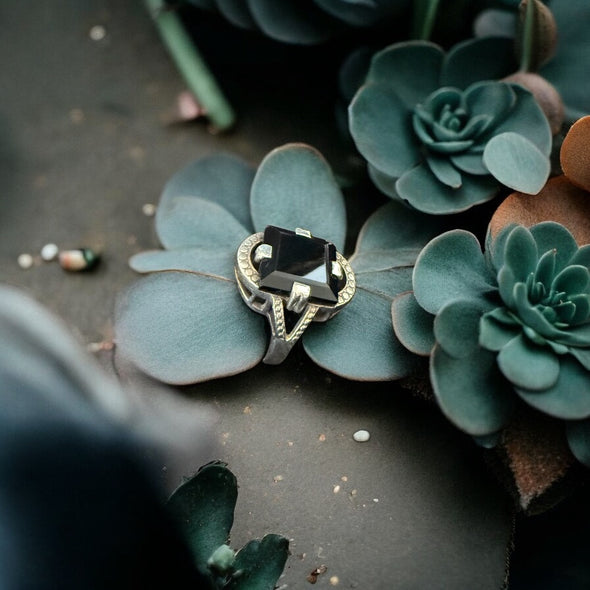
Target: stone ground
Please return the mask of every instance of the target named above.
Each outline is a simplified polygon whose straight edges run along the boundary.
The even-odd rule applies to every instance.
[[[131,254],[158,246],[151,218],[143,213],[144,204],[156,204],[165,179],[192,159],[219,150],[230,150],[256,164],[268,150],[288,141],[306,141],[321,149],[339,173],[356,168],[332,123],[333,69],[323,68],[333,56],[317,62],[310,53],[262,44],[250,63],[233,44],[234,31],[206,21],[198,30],[206,45],[219,34],[227,35],[227,55],[210,54],[240,117],[233,134],[212,135],[205,124],[178,125],[168,123],[177,96],[184,88],[140,0],[64,0],[58,3],[31,0],[0,5],[0,64],[3,80],[0,107],[0,200],[1,204],[0,267],[3,281],[24,289],[64,319],[83,346],[113,339],[112,310],[117,293],[137,278],[126,264]],[[373,589],[472,588],[496,590],[503,585],[512,521],[509,498],[487,471],[478,450],[426,403],[412,398],[393,384],[350,383],[318,369],[298,350],[280,367],[261,366],[243,375],[175,391],[149,389],[151,396],[181,396],[193,404],[196,417],[203,403],[217,412],[214,434],[218,445],[208,458],[226,460],[239,479],[240,493],[232,542],[236,546],[272,531],[291,538],[291,553],[280,588],[307,588],[307,575],[320,565],[328,568],[317,580],[318,587]],[[38,259],[40,248],[51,241],[66,249],[87,245],[104,253],[101,265],[91,274],[71,274]],[[353,226],[377,203],[351,203]],[[36,256],[33,267],[23,271],[16,262],[22,252]],[[351,435],[361,427],[371,433],[370,442],[356,443]],[[112,351],[96,353],[107,370],[113,370]],[[93,40],[91,29],[103,26],[104,37]]]

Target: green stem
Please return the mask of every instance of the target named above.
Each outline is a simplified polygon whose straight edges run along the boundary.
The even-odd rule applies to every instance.
[[[220,131],[230,128],[235,123],[235,115],[230,105],[224,96],[215,79],[182,24],[181,20],[175,12],[167,8],[163,0],[145,0],[146,5],[152,16],[160,35],[168,50],[189,88],[205,111],[207,116],[213,125]]]
[[[535,19],[536,19],[536,9],[535,0],[527,0],[526,12],[523,27],[521,51],[520,72],[526,72],[530,71],[532,63],[532,56]]]
[[[439,0],[424,0],[421,2],[416,2],[415,19],[415,38],[422,40],[429,40],[433,30],[439,6]]]

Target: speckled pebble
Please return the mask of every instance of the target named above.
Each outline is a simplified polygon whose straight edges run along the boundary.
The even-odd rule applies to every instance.
[[[357,430],[353,435],[353,439],[357,442],[367,442],[370,438],[370,434],[368,431],[364,430]]]
[[[59,252],[59,249],[57,245],[52,243],[47,243],[49,244],[44,245],[40,253],[43,260],[48,262],[54,260],[57,256]]]

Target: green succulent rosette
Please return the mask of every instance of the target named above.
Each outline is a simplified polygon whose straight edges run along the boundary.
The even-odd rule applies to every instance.
[[[493,238],[488,234],[485,256],[475,236],[463,230],[454,230],[436,237],[424,248],[416,262],[413,275],[413,292],[402,295],[393,304],[394,329],[401,342],[416,353],[430,356],[430,377],[436,398],[442,410],[459,428],[476,437],[487,437],[502,430],[510,421],[517,398],[549,416],[572,422],[570,445],[579,459],[584,456],[584,444],[590,443],[584,420],[590,417],[590,245],[579,247],[571,233],[562,224],[546,221],[527,228],[512,223]]]
[[[241,373],[262,361],[268,342],[265,318],[249,309],[239,295],[234,269],[237,248],[244,239],[272,224],[290,230],[301,227],[343,249],[346,233],[346,215],[343,195],[326,160],[317,150],[305,144],[288,144],[271,151],[256,170],[241,159],[222,153],[198,159],[175,174],[165,186],[156,215],[156,230],[163,249],[140,252],[129,261],[134,271],[148,274],[120,296],[116,312],[117,352],[148,374],[167,383],[188,384]],[[390,333],[390,308],[394,296],[411,288],[412,266],[422,247],[437,233],[437,223],[393,201],[379,209],[367,220],[358,237],[355,251],[349,260],[355,274],[356,292],[350,304],[327,323],[311,323],[301,338],[305,350],[315,363],[334,373],[350,379],[376,381],[398,379],[414,373],[420,364]]]
[[[528,194],[537,193],[544,185],[550,172],[549,155],[552,143],[548,121],[531,93],[520,85],[494,81],[510,73],[505,66],[513,49],[510,39],[487,38],[464,42],[456,46],[447,54],[438,46],[430,42],[414,41],[395,44],[381,51],[373,57],[365,83],[356,94],[349,107],[349,127],[357,148],[367,161],[371,178],[380,190],[392,198],[404,201],[414,208],[429,214],[452,214],[494,198],[501,184]]]

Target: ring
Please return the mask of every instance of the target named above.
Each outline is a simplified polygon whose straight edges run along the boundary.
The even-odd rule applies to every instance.
[[[267,317],[270,325],[271,336],[268,349],[262,361],[267,364],[280,364],[287,356],[291,349],[312,321],[323,322],[331,318],[350,302],[356,290],[355,278],[350,264],[336,249],[333,243],[311,235],[309,231],[298,228],[294,231],[268,225],[264,231],[251,235],[241,243],[236,253],[235,274],[241,296],[250,309]]]

